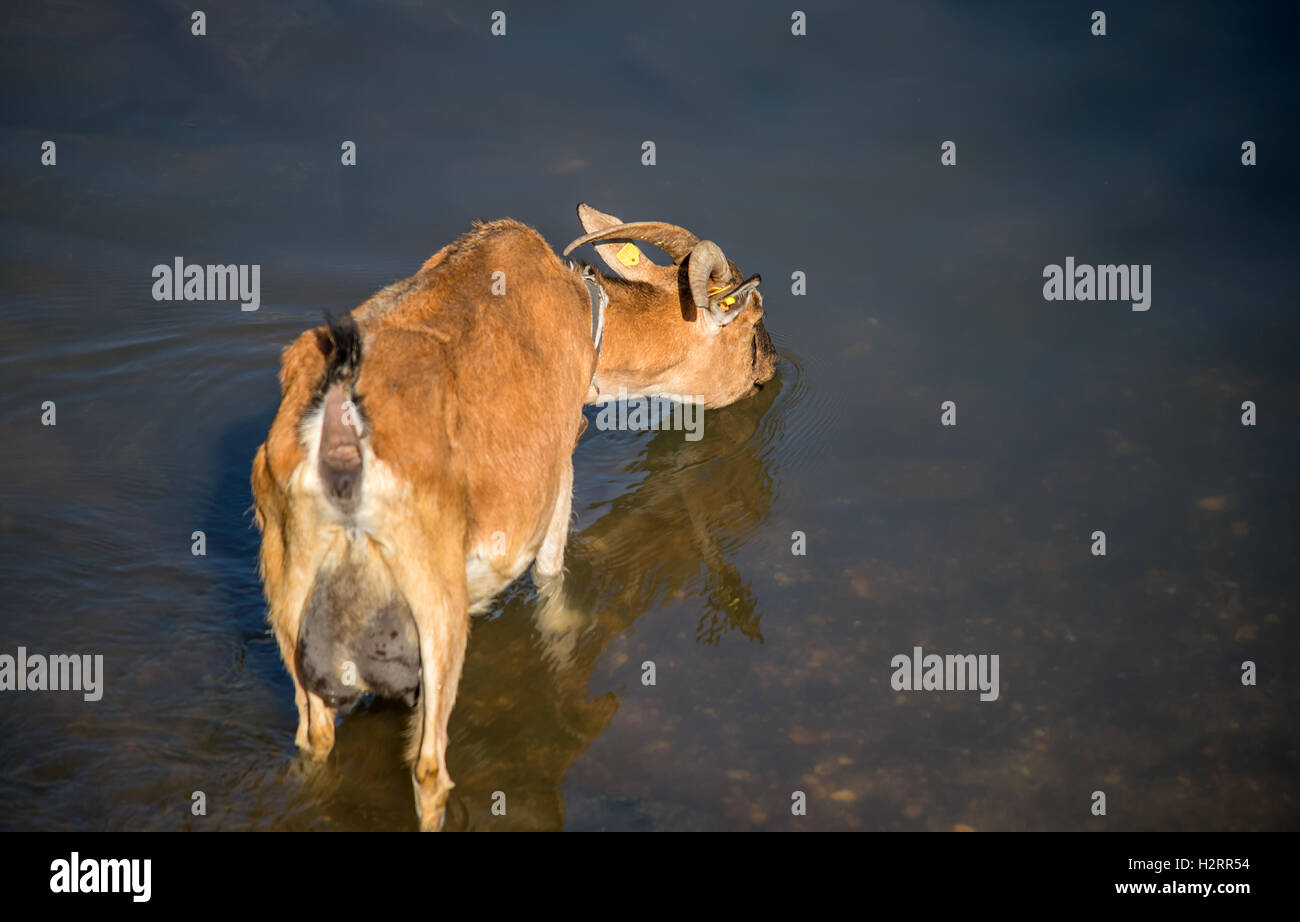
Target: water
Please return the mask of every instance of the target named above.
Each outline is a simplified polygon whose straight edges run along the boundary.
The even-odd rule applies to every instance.
[[[369,703],[341,721],[334,755],[316,770],[298,762],[291,684],[265,625],[250,517],[249,464],[277,406],[277,351],[303,329],[411,272],[476,218],[511,216],[536,226],[557,249],[581,233],[572,209],[583,200],[627,219],[673,220],[717,241],[746,272],[763,272],[769,327],[782,356],[778,380],[755,398],[706,416],[705,436],[589,431],[578,451],[568,591],[596,624],[560,672],[542,661],[531,618],[536,595],[525,577],[475,622],[451,732],[451,829],[1239,829],[1297,826],[1296,334],[1293,14],[1280,10],[1145,6],[1113,12],[1105,39],[1089,36],[1086,11],[1027,4],[907,3],[811,9],[807,39],[790,37],[788,8],[753,4],[508,10],[508,36],[492,39],[483,8],[394,2],[275,13],[253,2],[210,11],[206,38],[189,35],[187,10],[102,4],[6,9],[3,36],[0,419],[0,651],[103,653],[105,697],[7,692],[0,700],[0,826],[12,829],[414,829],[400,705]],[[153,301],[151,268],[174,260],[261,264],[263,307]],[[920,645],[928,652],[1000,654],[1001,697],[893,691],[890,658]],[[1066,260],[1152,264],[1153,305],[1043,301],[1041,270]],[[57,167],[38,166],[42,140],[57,140]],[[957,141],[958,166],[939,166],[940,141]],[[342,140],[358,143],[358,166],[339,166]],[[1258,403],[1259,426],[1240,426],[1242,400]],[[1239,165],[1245,138],[1259,144],[1259,166]],[[942,401],[957,402],[958,426],[939,426]],[[1093,790],[1107,792],[1108,816],[1090,815]],[[1239,684],[1245,659],[1258,663],[1258,686]],[[790,295],[792,271],[807,272],[808,295]],[[1107,532],[1107,557],[1088,553],[1096,529]],[[57,427],[40,426],[42,402],[56,402]],[[795,790],[809,796],[807,817],[790,815]],[[791,555],[792,532],[807,533],[807,556]],[[639,162],[645,139],[658,145],[654,168]],[[189,813],[196,790],[207,794],[208,816]],[[496,790],[507,792],[506,816],[489,811]],[[644,661],[656,663],[657,685],[640,684]]]

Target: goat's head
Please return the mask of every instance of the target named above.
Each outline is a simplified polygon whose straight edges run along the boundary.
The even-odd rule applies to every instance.
[[[581,203],[577,213],[586,233],[563,250],[566,256],[579,246],[592,242],[603,261],[627,284],[610,284],[605,343],[598,372],[603,392],[626,387],[629,392],[690,395],[708,407],[721,407],[751,394],[775,375],[776,351],[762,321],[763,313],[758,274],[746,279],[718,245],[677,226],[660,222],[626,222]],[[633,241],[648,243],[666,252],[674,265],[656,265]]]

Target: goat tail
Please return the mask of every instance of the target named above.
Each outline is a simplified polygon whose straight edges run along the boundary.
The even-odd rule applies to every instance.
[[[356,389],[362,358],[362,335],[356,322],[349,314],[339,318],[327,316],[327,328],[317,331],[318,343],[326,358],[326,370],[319,386],[322,420],[319,450],[319,472],[327,497],[343,513],[352,513],[359,502],[363,473],[363,457],[361,440],[366,431],[362,410]]]

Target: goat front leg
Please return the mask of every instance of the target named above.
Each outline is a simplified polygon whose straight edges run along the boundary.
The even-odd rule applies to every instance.
[[[552,580],[562,575],[565,549],[571,516],[574,473],[572,459],[568,458],[565,462],[548,528],[534,563],[534,574],[539,582]]]
[[[534,617],[539,633],[545,659],[557,668],[566,668],[572,661],[578,637],[589,624],[588,618],[570,605],[564,589],[563,566],[571,516],[574,473],[572,460],[568,458],[547,531],[533,567],[534,578],[540,596]]]

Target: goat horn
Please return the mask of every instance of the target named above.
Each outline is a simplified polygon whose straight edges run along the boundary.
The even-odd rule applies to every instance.
[[[680,264],[698,244],[699,240],[694,234],[678,226],[661,222],[635,222],[614,226],[587,234],[575,240],[564,249],[563,255],[567,256],[575,249],[585,244],[615,239],[632,239],[648,243],[661,249],[669,255],[675,264]]]
[[[690,288],[696,307],[702,309],[708,306],[710,300],[708,290],[711,281],[724,284],[730,280],[731,276],[729,263],[720,247],[711,241],[706,240],[698,243],[691,252],[688,273]]]

